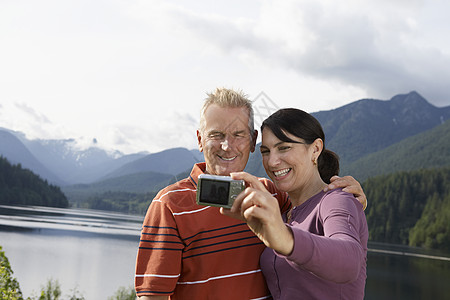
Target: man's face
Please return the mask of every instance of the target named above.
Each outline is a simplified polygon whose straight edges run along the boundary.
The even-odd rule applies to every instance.
[[[257,132],[252,133],[254,137],[252,142],[251,134],[248,125],[249,118],[247,109],[245,107],[237,108],[225,108],[212,104],[206,109],[204,117],[205,125],[202,132],[197,131],[199,150],[203,152],[206,164],[206,172],[210,174],[217,175],[227,176],[232,172],[238,172],[243,171],[247,163],[250,152],[253,152],[255,148],[256,136]]]

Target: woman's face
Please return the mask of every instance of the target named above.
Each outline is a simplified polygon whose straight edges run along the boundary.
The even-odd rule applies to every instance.
[[[317,158],[320,153],[316,151],[316,142],[308,146],[305,141],[291,134],[285,132],[289,138],[300,143],[294,143],[284,142],[277,138],[270,129],[264,128],[262,132],[262,143],[260,148],[264,167],[266,172],[271,179],[281,191],[287,192],[291,195],[296,192],[300,192],[318,172],[317,168],[312,161]]]

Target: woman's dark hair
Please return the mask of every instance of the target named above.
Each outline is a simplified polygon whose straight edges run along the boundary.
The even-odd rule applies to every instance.
[[[261,133],[265,127],[269,128],[277,138],[284,142],[299,143],[286,136],[285,132],[286,132],[304,140],[309,146],[318,138],[322,139],[324,146],[322,151],[318,159],[318,169],[321,177],[324,182],[329,183],[332,176],[339,174],[339,158],[337,154],[325,148],[325,136],[321,124],[311,115],[301,110],[292,108],[285,109],[281,109],[274,113],[265,120],[261,126]]]

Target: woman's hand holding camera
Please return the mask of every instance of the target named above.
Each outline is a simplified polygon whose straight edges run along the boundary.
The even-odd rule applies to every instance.
[[[263,241],[265,245],[284,255],[289,255],[292,251],[294,244],[293,236],[291,230],[287,227],[282,219],[278,201],[266,190],[265,186],[261,183],[257,177],[244,172],[230,174],[232,178],[244,180],[248,187],[240,194],[236,198],[232,207],[229,211],[222,209],[221,212],[226,215],[245,220],[252,231]]]

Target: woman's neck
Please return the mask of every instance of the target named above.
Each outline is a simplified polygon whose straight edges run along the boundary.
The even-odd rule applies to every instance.
[[[317,194],[325,188],[327,184],[321,179],[319,174],[319,176],[315,177],[302,187],[294,191],[288,193],[292,204],[294,206],[299,206],[313,196]]]

